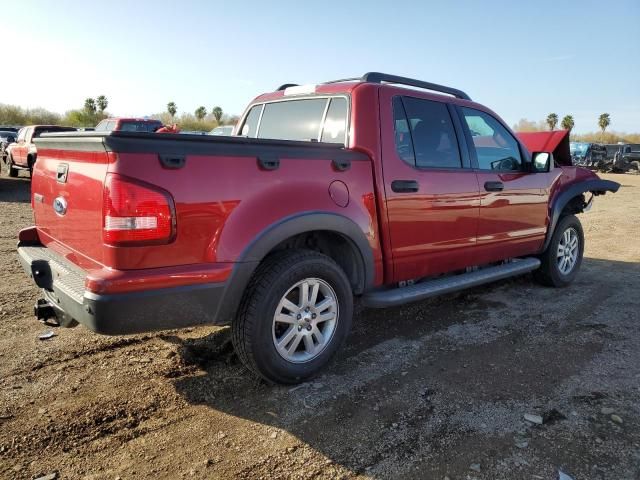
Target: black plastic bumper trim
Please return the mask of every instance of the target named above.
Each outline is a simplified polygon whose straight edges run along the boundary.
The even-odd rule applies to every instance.
[[[71,295],[51,271],[49,260],[45,258],[35,258],[31,255],[27,255],[19,244],[18,251],[20,261],[25,272],[33,279],[34,265],[41,274],[41,279],[48,279],[44,283],[38,279],[37,283],[42,289],[44,297],[55,311],[57,319],[62,326],[74,326],[77,322],[97,333],[112,335],[130,334],[194,326],[204,324],[218,324],[218,314],[227,290],[227,282],[200,284],[127,293],[100,295],[85,290],[80,300],[79,295]]]

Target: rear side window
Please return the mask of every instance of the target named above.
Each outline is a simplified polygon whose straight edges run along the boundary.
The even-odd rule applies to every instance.
[[[522,160],[517,140],[494,117],[484,112],[469,108],[463,107],[462,111],[472,138],[477,157],[479,170],[519,171],[522,169]]]
[[[394,114],[396,133],[396,148],[401,159],[418,167],[427,168],[462,168],[461,159],[456,136],[449,111],[444,103],[410,97],[397,97],[394,101]]]
[[[257,138],[257,129],[260,116],[263,106],[261,105],[257,105],[252,107],[247,116],[240,135],[252,138]]]
[[[308,100],[301,100],[277,102],[265,104],[259,131],[258,138],[305,141],[317,141],[319,134],[323,115],[327,99],[310,99]]]
[[[18,136],[17,138],[18,142],[24,141],[26,134],[27,128],[23,128],[19,130]]]
[[[344,144],[346,135],[347,113],[347,108],[348,108],[346,99],[341,97],[331,98],[323,128],[321,139],[322,142],[339,143]]]

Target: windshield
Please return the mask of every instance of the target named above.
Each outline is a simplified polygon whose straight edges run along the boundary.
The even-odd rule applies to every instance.
[[[589,144],[587,143],[571,142],[570,145],[570,151],[571,155],[580,156],[584,156],[588,150]]]

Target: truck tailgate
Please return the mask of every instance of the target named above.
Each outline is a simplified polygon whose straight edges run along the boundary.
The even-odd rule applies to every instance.
[[[32,203],[35,221],[40,239],[42,243],[56,250],[74,263],[86,269],[99,268],[104,265],[102,231],[103,185],[112,154],[107,153],[101,139],[83,139],[82,147],[76,150],[55,148],[56,144],[45,137],[37,140],[38,156],[32,179]]]

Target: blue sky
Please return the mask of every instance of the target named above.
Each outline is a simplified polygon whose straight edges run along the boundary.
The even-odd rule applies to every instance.
[[[0,83],[0,102],[60,111],[81,106],[85,97],[105,94],[110,100],[109,111],[116,115],[145,115],[163,111],[168,101],[175,101],[180,111],[193,111],[201,104],[209,109],[218,104],[227,112],[239,114],[253,97],[287,82],[310,83],[380,71],[413,77],[462,88],[475,100],[492,108],[511,125],[523,118],[538,121],[554,110],[558,115],[573,114],[576,132],[596,130],[599,113],[610,112],[614,131],[640,132],[640,0],[580,1],[440,1],[377,2],[373,1],[271,2],[247,0],[241,2],[113,0],[109,2],[0,0],[3,20],[0,29],[3,45],[13,45],[14,60],[5,61]],[[13,26],[6,18],[18,19]]]

